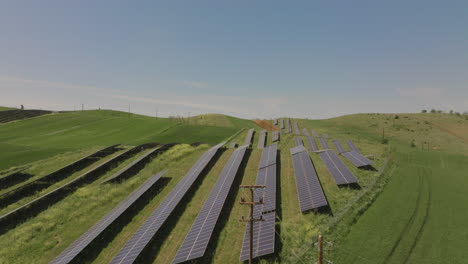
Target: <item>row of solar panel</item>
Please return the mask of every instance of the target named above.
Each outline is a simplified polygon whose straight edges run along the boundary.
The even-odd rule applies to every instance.
[[[254,222],[253,227],[253,256],[254,258],[274,253],[275,249],[275,216],[276,204],[277,156],[277,144],[273,144],[265,148],[262,153],[256,180],[256,185],[266,186],[262,188],[255,189],[255,196],[256,202],[263,201],[263,204],[255,206],[254,211],[254,217],[258,219],[262,217],[263,221]],[[240,256],[240,260],[244,261],[249,259],[249,242],[250,224],[247,224]]]
[[[208,198],[205,202],[190,230],[176,254],[176,255],[172,263],[179,263],[199,258],[204,256],[216,225],[228,195],[243,159],[248,146],[246,145],[236,149],[224,167],[215,185],[212,189]]]

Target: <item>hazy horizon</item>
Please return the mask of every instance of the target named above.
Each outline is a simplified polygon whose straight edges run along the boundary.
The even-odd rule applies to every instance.
[[[383,3],[365,1],[316,3],[305,1],[291,3],[266,1],[225,3],[213,1],[182,2],[174,1],[166,2],[86,1],[74,2],[52,1],[30,2],[10,1],[0,4],[0,28],[2,33],[0,45],[0,105],[55,110],[71,110],[103,108],[131,112],[150,116],[191,115],[217,113],[246,118],[268,118],[284,116],[318,119],[356,113],[409,113],[431,108],[463,112],[468,110],[468,1],[395,1]]]

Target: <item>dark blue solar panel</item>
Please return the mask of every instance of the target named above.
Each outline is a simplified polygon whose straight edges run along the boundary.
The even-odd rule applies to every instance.
[[[280,132],[278,131],[274,131],[272,135],[272,142],[275,142],[280,140]]]
[[[128,241],[111,262],[114,264],[124,264],[134,263],[134,262],[152,238],[158,231],[182,199],[198,177],[215,155],[219,148],[225,144],[224,142],[215,146],[206,152],[194,165],[162,202],[158,207]]]
[[[348,151],[350,152],[345,152],[341,154],[347,159],[354,165],[359,168],[360,167],[364,167],[372,165],[372,161],[361,155],[361,154],[354,151]]]
[[[299,129],[298,124],[299,123],[295,122],[293,123],[295,134],[297,135],[301,135],[301,133]]]
[[[358,182],[356,178],[352,173],[339,158],[332,150],[327,150],[319,153],[322,160],[325,164],[335,181],[337,185],[349,184]]]
[[[296,179],[296,184],[298,192],[298,196],[300,207],[302,212],[328,205],[327,201],[317,176],[315,169],[307,151],[304,146],[299,146],[291,149],[291,151]]]
[[[284,129],[284,121],[282,118],[280,121],[280,128],[283,129]]]
[[[262,197],[264,204],[255,206],[254,217],[256,218],[263,217],[265,221],[254,223],[254,241],[254,245],[253,256],[254,258],[274,253],[275,226],[276,195],[276,167],[277,145],[273,144],[263,150],[256,181],[256,185],[263,185],[267,188],[254,190],[257,203]],[[242,250],[240,258],[242,261],[249,257],[249,239],[250,225],[247,224],[245,237],[244,237]]]
[[[238,148],[232,155],[225,166],[219,177],[208,198],[204,204],[182,245],[179,249],[172,263],[179,263],[202,257],[205,253],[212,234],[221,212],[236,175],[239,167],[242,161],[248,145]]]
[[[296,146],[303,146],[303,142],[301,138],[297,137],[295,139]]]
[[[321,137],[320,139],[319,137],[320,144],[321,142],[322,149],[330,149],[330,148],[328,144],[328,143],[325,138]]]
[[[254,132],[255,132],[253,128],[251,129],[249,129],[247,133],[247,135],[245,139],[244,145],[248,145],[252,144],[253,136]]]
[[[92,227],[85,233],[81,236],[67,248],[57,257],[50,263],[53,264],[65,264],[71,262],[103,232],[113,223],[131,206],[160,179],[167,171],[167,169],[153,176],[142,184],[138,189],[133,192],[122,202],[100,220]]]
[[[263,149],[265,147],[267,132],[266,130],[262,130],[260,133],[260,134],[257,147],[259,149]]]
[[[315,140],[313,136],[308,136],[307,139],[308,139],[308,143],[310,150],[314,152],[319,150],[316,144]]]
[[[345,152],[345,151],[342,146],[339,140],[332,140],[333,144],[334,142],[335,147],[340,155],[342,153],[344,152]]]
[[[354,151],[358,153],[360,153],[360,151],[358,149],[351,140],[346,140],[347,145],[349,146],[350,150]]]

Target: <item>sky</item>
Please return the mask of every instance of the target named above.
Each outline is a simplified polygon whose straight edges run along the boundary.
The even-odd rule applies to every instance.
[[[104,108],[160,116],[220,113],[246,118],[296,117],[301,118],[327,118],[346,114],[376,112],[416,112],[431,108],[468,112],[468,1],[402,1],[398,0],[386,1],[249,1],[245,0],[227,1],[121,1],[117,0],[43,1],[0,1],[0,105],[57,110],[72,110]]]

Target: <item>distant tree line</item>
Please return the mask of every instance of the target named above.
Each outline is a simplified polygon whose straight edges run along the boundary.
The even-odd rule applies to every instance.
[[[457,112],[453,110],[451,110],[448,112],[447,113],[442,110],[433,108],[433,109],[430,110],[429,113],[437,113],[441,114],[446,113],[446,114],[455,115],[460,117],[464,116],[468,121],[468,111],[462,112],[464,113]],[[424,109],[420,111],[422,112],[420,113],[428,113],[428,110]]]

